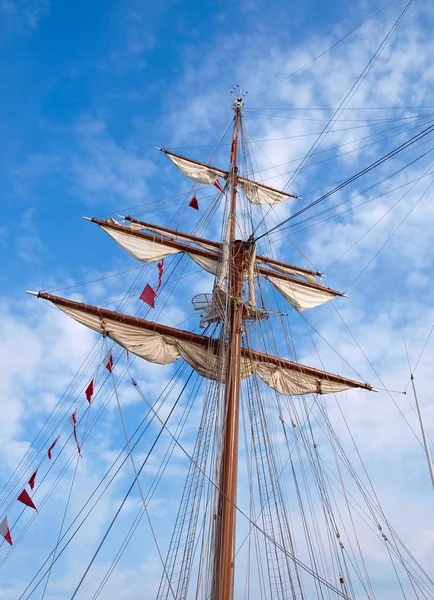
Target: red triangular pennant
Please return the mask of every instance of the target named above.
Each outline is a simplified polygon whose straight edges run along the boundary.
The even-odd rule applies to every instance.
[[[37,469],[31,476],[28,482],[28,484],[32,490],[34,489],[35,485],[35,481],[37,473]]]
[[[199,206],[198,201],[195,195],[190,202],[189,205],[189,206],[196,210],[199,210]]]
[[[52,456],[52,454],[51,452],[56,445],[58,441],[59,437],[52,443],[52,444],[48,450],[47,454],[49,459],[51,460]]]
[[[27,491],[24,489],[20,494],[17,499],[17,500],[21,502],[27,506],[37,511],[37,509]]]
[[[156,293],[153,289],[149,284],[147,284],[142,292],[139,298],[153,308],[155,307],[155,301]]]
[[[114,364],[112,355],[111,350],[106,357],[104,363],[105,366],[109,372],[110,373],[112,373]]]
[[[214,186],[222,192],[223,192],[223,189],[218,179],[214,182]]]
[[[88,402],[91,403],[93,394],[94,392],[94,380],[92,379],[85,391],[85,394]]]
[[[156,290],[157,293],[160,288],[162,283],[162,279],[164,271],[164,259],[163,259],[157,264],[158,272],[158,282]]]
[[[6,515],[2,521],[1,520],[0,527],[0,534],[12,547],[13,541],[12,543],[11,533],[8,524],[7,516]]]
[[[81,449],[78,441],[76,428],[77,424],[76,412],[73,412],[70,418],[70,421],[73,426],[73,432],[74,438],[76,442],[78,453],[81,459],[82,456],[81,453]]]

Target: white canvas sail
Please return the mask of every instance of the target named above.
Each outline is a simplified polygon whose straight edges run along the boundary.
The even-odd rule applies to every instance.
[[[155,262],[172,255],[183,252],[178,248],[172,248],[169,244],[158,241],[152,241],[140,236],[134,235],[127,230],[126,231],[111,227],[110,225],[121,225],[111,218],[108,227],[101,223],[100,227],[125,250],[134,258],[143,262]],[[206,257],[196,253],[193,249],[186,249],[185,253],[200,266],[205,270],[212,274],[216,274],[218,270],[218,258]]]
[[[269,205],[269,206],[287,201],[290,197],[295,198],[296,196],[264,185],[239,176],[238,180],[243,190],[246,197],[252,204],[265,205]]]
[[[297,276],[302,277],[307,281],[314,284],[318,283],[317,276],[314,272],[310,272],[306,270],[300,269],[295,266],[291,265],[286,265],[286,266],[278,264],[274,261],[265,259],[267,258],[259,258],[257,260],[258,263],[264,264],[277,271],[284,274]]]
[[[226,172],[207,165],[203,164],[166,152],[166,155],[184,175],[197,183],[206,184],[213,184],[217,181],[218,177],[226,177]]]
[[[224,381],[224,367],[221,356],[215,352],[215,340],[198,336],[190,341],[181,338],[182,332],[172,329],[173,334],[164,334],[153,330],[154,324],[137,319],[137,325],[125,321],[126,316],[99,309],[71,302],[66,306],[63,300],[41,292],[40,296],[50,300],[69,316],[89,328],[107,336],[129,351],[150,362],[165,365],[170,364],[182,358],[202,376],[214,380]],[[295,395],[314,393],[326,394],[359,387],[365,388],[370,386],[322,371],[280,359],[278,364],[273,363],[272,358],[242,347],[240,370],[242,380],[255,373],[271,388],[282,394]],[[203,343],[204,339],[209,339],[208,346]],[[193,340],[200,339],[199,343]]]
[[[270,281],[275,288],[286,298],[297,311],[302,312],[325,303],[334,298],[339,294],[326,288],[316,287],[312,287],[291,281],[281,279],[267,274],[266,279]]]

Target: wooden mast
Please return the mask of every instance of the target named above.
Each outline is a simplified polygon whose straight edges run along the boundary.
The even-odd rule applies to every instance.
[[[235,511],[237,480],[240,383],[240,365],[243,309],[242,304],[242,279],[244,256],[246,243],[235,240],[236,232],[238,138],[243,102],[242,98],[236,98],[234,103],[235,119],[232,147],[231,197],[230,212],[228,221],[229,235],[229,278],[228,291],[235,301],[229,303],[229,316],[228,344],[226,355],[226,368],[222,448],[219,479],[220,490],[217,508],[215,540],[215,550],[212,593],[212,600],[233,600],[234,569],[233,560],[234,556],[236,516]]]

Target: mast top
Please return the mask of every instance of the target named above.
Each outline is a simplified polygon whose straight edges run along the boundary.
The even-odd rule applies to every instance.
[[[238,84],[235,84],[230,92],[230,93],[233,98],[233,107],[234,111],[241,111],[244,105],[244,98],[248,93],[247,91],[243,91],[237,88],[239,88]]]

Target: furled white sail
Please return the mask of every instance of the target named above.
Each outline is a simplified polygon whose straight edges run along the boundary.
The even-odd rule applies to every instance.
[[[138,356],[150,362],[163,365],[170,364],[181,358],[185,360],[201,375],[210,379],[222,379],[224,374],[221,356],[214,353],[212,349],[197,343],[178,339],[173,336],[167,335],[106,317],[102,318],[97,315],[87,312],[80,308],[67,307],[58,304],[59,308],[72,318],[91,329],[107,335],[114,341]],[[251,360],[243,359],[241,367],[241,377],[244,378],[252,374],[254,366]]]
[[[290,198],[295,196],[282,191],[277,190],[253,181],[240,177],[237,179],[241,185],[246,197],[252,204],[271,205],[284,202]]]
[[[267,258],[261,259],[256,262],[264,264],[275,270],[284,274],[297,276],[302,277],[307,281],[311,283],[318,283],[316,276],[312,271],[312,273],[306,272],[294,266],[290,265],[287,266],[279,265],[272,261],[267,261]]]
[[[145,239],[117,229],[108,226],[100,225],[103,230],[134,258],[143,262],[155,262],[174,254],[179,253],[179,249],[173,248],[167,245]],[[112,218],[110,223],[118,225]]]
[[[315,288],[299,283],[278,278],[267,274],[266,279],[270,281],[275,288],[286,298],[297,311],[302,312],[306,310],[320,305],[334,298],[338,294],[326,288],[315,287]]]
[[[61,300],[47,294],[41,293],[53,302],[69,316],[89,328],[106,335],[129,351],[148,361],[162,365],[171,364],[181,357],[202,376],[210,379],[222,381],[224,377],[224,364],[221,356],[216,353],[214,344],[216,340],[209,339],[209,345],[177,338],[175,329],[173,335],[167,335],[151,329],[152,324],[147,324],[148,328],[138,324],[126,323],[123,315],[106,311],[102,314],[95,313],[98,309],[89,310],[85,305],[65,306]],[[281,360],[275,365],[268,356],[243,348],[241,354],[241,378],[245,378],[255,373],[270,387],[280,393],[290,395],[317,393],[323,394],[341,391],[347,389],[361,387],[371,389],[368,385],[337,376],[288,361]],[[198,339],[204,339],[198,335]]]
[[[334,381],[328,378],[326,372],[322,378],[316,374],[312,374],[307,372],[299,372],[286,368],[274,365],[270,363],[263,363],[257,362],[255,370],[258,376],[270,387],[280,393],[287,395],[298,395],[312,393],[317,393],[324,394],[342,391],[354,386],[349,385],[344,381]]]
[[[143,262],[155,262],[174,254],[180,253],[181,249],[169,247],[170,245],[144,238],[116,228],[110,227],[110,225],[121,225],[113,219],[109,219],[109,226],[100,225],[103,230],[134,258]],[[200,266],[205,270],[215,275],[218,269],[218,258],[206,257],[196,253],[192,247],[191,251],[186,249],[186,254]]]
[[[136,230],[144,230],[150,231],[168,239],[172,239],[184,242],[193,242],[203,248],[208,250],[215,251],[218,249],[215,245],[208,244],[204,242],[200,241],[196,239],[192,240],[190,236],[175,232],[168,232],[163,229],[156,226],[149,226],[151,225],[145,227],[137,224],[138,223],[131,222],[130,227]]]
[[[186,252],[192,260],[201,267],[208,272],[214,275],[217,275],[219,267],[218,259],[214,259],[210,257],[206,257],[197,254],[193,252]]]
[[[166,155],[183,174],[197,183],[208,184],[213,184],[217,181],[218,177],[223,177],[227,174],[225,172],[215,168],[189,160],[189,159],[180,157],[167,152]]]

